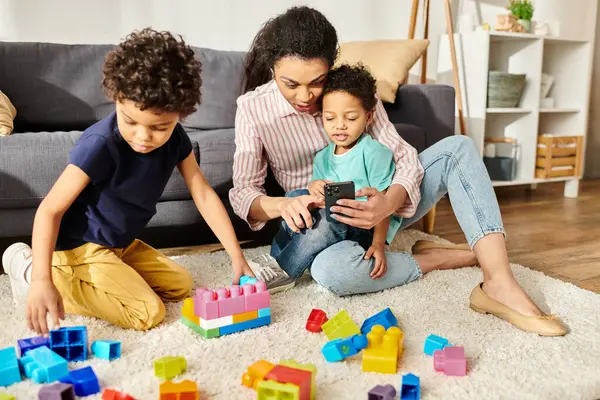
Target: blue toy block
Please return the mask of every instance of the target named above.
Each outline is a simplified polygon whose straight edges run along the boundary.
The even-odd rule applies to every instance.
[[[22,380],[19,368],[19,365],[15,349],[14,347],[9,347],[0,350],[0,386],[8,386],[13,384]]]
[[[348,338],[342,339],[335,339],[326,343],[321,350],[327,362],[333,362],[340,361],[356,354],[368,346],[367,336],[360,334]]]
[[[98,340],[93,342],[91,346],[91,350],[95,357],[108,360],[113,360],[121,357],[121,342],[117,341],[109,340]]]
[[[365,335],[370,332],[372,327],[375,325],[382,325],[385,330],[393,326],[398,326],[398,322],[396,317],[390,308],[386,308],[380,312],[366,319],[363,323],[361,327],[361,334]]]
[[[43,337],[44,336],[35,337],[23,339],[19,339],[17,343],[18,343],[19,352],[21,357],[29,351],[39,347],[45,346],[49,348],[50,346],[49,342],[49,338]]]
[[[266,325],[270,324],[271,320],[271,316],[264,316],[266,317],[261,317],[254,319],[242,322],[221,327],[219,327],[219,332],[220,336],[224,335],[238,332],[249,329],[255,328]]]
[[[412,373],[408,373],[410,374],[403,375],[402,380],[400,391],[400,400],[420,400],[420,378]]]
[[[444,347],[451,346],[448,342],[448,339],[435,335],[431,334],[426,338],[424,346],[424,353],[433,356],[435,350],[442,350]]]
[[[73,361],[83,361],[87,359],[88,347],[87,330],[85,326],[80,326],[76,327],[64,327],[57,330],[50,331],[50,349],[70,362]]]
[[[23,371],[27,377],[38,383],[51,383],[68,374],[68,365],[66,360],[45,346],[44,346],[28,351],[28,353],[19,360]]]
[[[80,369],[71,371],[66,375],[60,378],[59,381],[63,383],[72,384],[76,395],[82,397],[101,392],[98,379],[91,366],[88,366]]]
[[[270,307],[269,308],[265,308],[261,309],[258,310],[258,318],[262,317],[271,316],[271,312]]]

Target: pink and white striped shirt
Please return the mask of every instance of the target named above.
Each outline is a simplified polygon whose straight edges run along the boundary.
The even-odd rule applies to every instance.
[[[260,230],[267,222],[249,219],[249,212],[252,202],[257,198],[266,194],[263,187],[267,173],[267,166],[270,166],[278,183],[286,192],[307,187],[313,172],[313,161],[316,153],[328,145],[328,138],[323,126],[321,113],[312,115],[298,112],[283,96],[274,80],[239,97],[235,123],[235,142],[236,146],[233,169],[233,187],[230,191],[229,196],[234,212],[248,223],[252,230]],[[372,137],[392,150],[396,169],[392,184],[400,184],[406,189],[408,196],[406,203],[396,211],[396,215],[404,217],[412,217],[420,200],[420,186],[424,172],[417,155],[417,151],[401,138],[388,118],[382,103],[378,99],[373,120],[369,132]]]

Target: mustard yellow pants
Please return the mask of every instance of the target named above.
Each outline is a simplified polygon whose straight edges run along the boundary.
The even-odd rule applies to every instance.
[[[109,248],[96,244],[88,243],[71,250],[54,252],[52,262],[52,278],[63,299],[65,311],[69,313],[100,318],[123,328],[132,328],[138,330],[147,330],[159,324],[165,316],[165,308],[163,301],[171,302],[182,301],[189,295],[192,287],[192,277],[188,271],[155,249],[140,240],[136,240],[126,248]]]

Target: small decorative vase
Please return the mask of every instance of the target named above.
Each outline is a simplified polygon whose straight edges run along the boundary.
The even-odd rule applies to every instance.
[[[518,23],[524,28],[524,32],[529,33],[533,32],[532,31],[532,21],[530,20],[518,20]]]

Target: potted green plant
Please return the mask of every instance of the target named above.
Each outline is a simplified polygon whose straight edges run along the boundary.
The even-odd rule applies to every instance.
[[[529,33],[532,32],[532,19],[534,11],[534,7],[530,0],[510,0],[509,6],[507,6],[507,10],[514,16],[518,19],[518,23],[523,26],[524,30]]]

